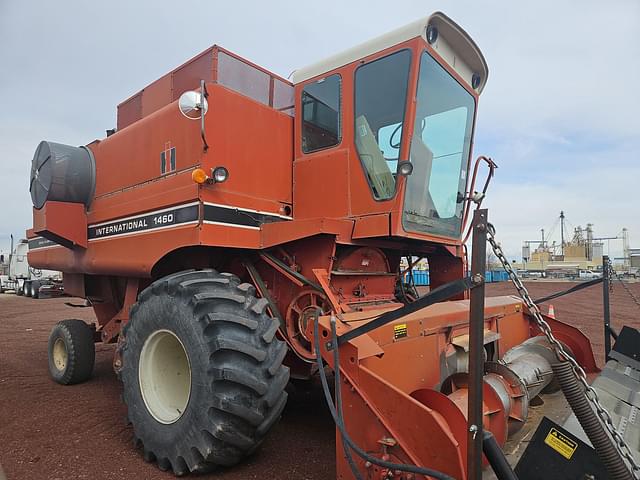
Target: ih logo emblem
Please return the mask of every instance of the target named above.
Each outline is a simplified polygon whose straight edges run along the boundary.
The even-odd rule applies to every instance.
[[[176,147],[169,147],[160,153],[161,167],[161,175],[172,172],[176,170]]]

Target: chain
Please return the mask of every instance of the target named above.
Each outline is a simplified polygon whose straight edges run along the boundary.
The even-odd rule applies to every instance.
[[[557,357],[561,362],[570,362],[574,374],[585,390],[586,397],[593,405],[604,426],[612,438],[615,446],[620,455],[626,460],[631,467],[631,472],[635,480],[640,480],[640,467],[636,462],[629,447],[621,434],[615,427],[611,416],[603,406],[595,389],[588,383],[585,371],[567,351],[561,342],[554,336],[550,326],[544,318],[539,308],[532,299],[528,291],[510,264],[502,248],[495,239],[495,228],[492,224],[488,224],[487,239],[496,255],[531,314],[553,348]]]
[[[611,259],[608,259],[608,263],[606,269],[607,267],[609,278],[612,279],[614,275],[618,281],[619,281],[623,288],[636,305],[640,308],[640,301],[633,293],[629,288],[622,278],[613,268],[612,264]],[[613,283],[614,282],[610,281],[610,288],[613,289]]]

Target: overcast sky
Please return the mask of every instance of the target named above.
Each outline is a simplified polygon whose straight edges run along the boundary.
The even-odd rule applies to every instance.
[[[480,101],[474,155],[489,155],[500,165],[486,204],[508,253],[519,260],[521,240],[538,238],[540,228],[550,229],[563,208],[572,227],[592,222],[597,236],[614,236],[624,227],[629,228],[632,246],[640,247],[640,226],[636,196],[640,183],[640,97],[637,86],[640,79],[640,4],[637,0],[593,1],[400,1],[304,2],[262,1],[242,2],[133,0],[88,1],[0,0],[0,249],[7,251],[10,233],[20,238],[31,223],[31,203],[28,192],[29,164],[38,142],[43,139],[80,146],[103,136],[105,129],[115,127],[116,105],[158,77],[213,44],[219,44],[285,77],[294,70],[440,9],[461,25],[481,47],[490,67],[489,81]],[[621,255],[621,242],[611,242],[611,255]]]

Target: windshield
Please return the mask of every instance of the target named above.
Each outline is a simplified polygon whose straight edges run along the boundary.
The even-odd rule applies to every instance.
[[[464,193],[466,182],[466,169],[469,156],[475,105],[474,98],[440,65],[425,51],[421,57],[417,94],[415,127],[411,145],[410,158],[414,168],[412,174],[408,176],[404,205],[403,224],[405,230],[422,232],[451,237],[460,237]]]

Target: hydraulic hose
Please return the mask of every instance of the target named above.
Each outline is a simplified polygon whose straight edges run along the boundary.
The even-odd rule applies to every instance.
[[[506,459],[503,451],[490,431],[484,430],[483,433],[483,451],[498,480],[518,480],[518,478],[510,465]]]
[[[568,403],[586,434],[606,468],[610,478],[614,480],[633,480],[631,473],[616,449],[597,415],[593,410],[586,396],[584,388],[577,380],[570,362],[561,362],[552,365],[552,369]]]
[[[340,372],[338,348],[333,348],[334,372],[336,406],[334,406],[322,360],[320,344],[318,319],[317,316],[314,325],[314,345],[316,352],[316,360],[323,390],[328,407],[342,439],[346,457],[352,471],[357,480],[362,478],[352,458],[349,449],[353,450],[357,455],[366,461],[384,468],[418,474],[441,480],[455,480],[447,474],[432,469],[406,464],[398,464],[382,460],[365,452],[351,439],[346,430],[343,417],[340,378]],[[334,316],[331,320],[332,342],[337,346],[337,336]]]

